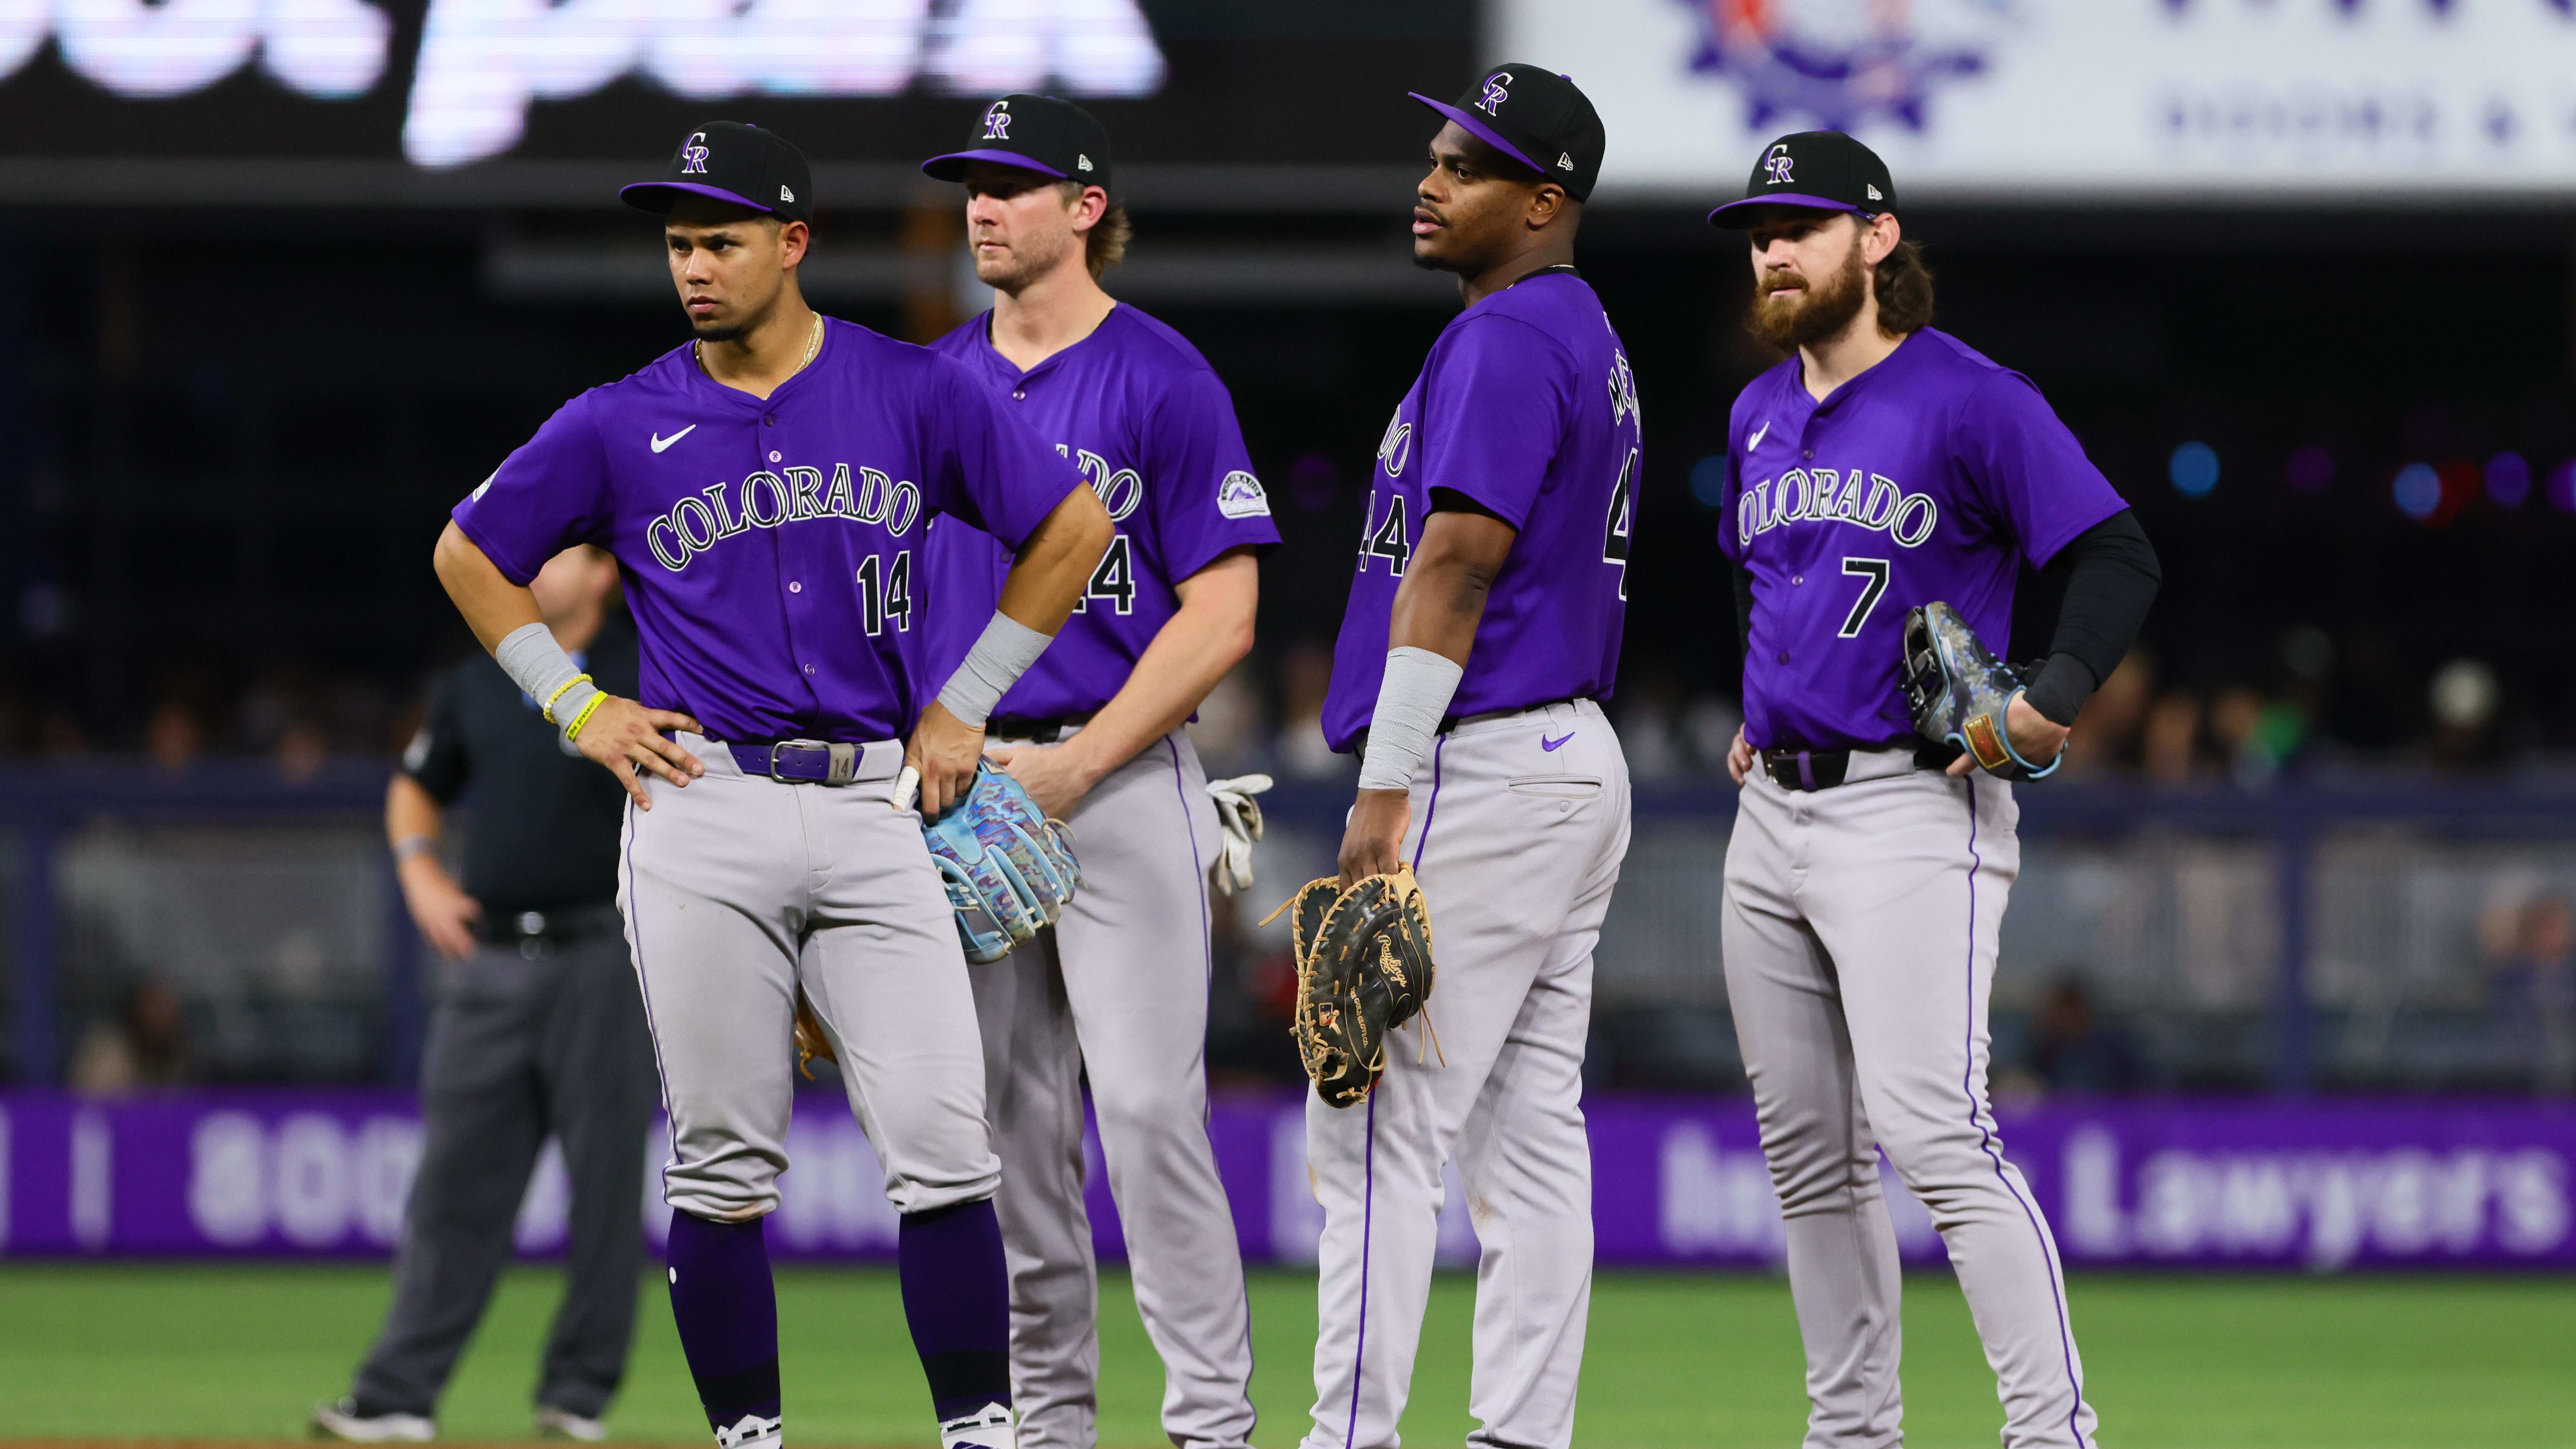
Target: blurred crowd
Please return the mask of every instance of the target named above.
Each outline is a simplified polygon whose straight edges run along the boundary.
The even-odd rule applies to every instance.
[[[2071,742],[2064,778],[2134,779],[2171,787],[2231,781],[2250,788],[2300,774],[2547,768],[2553,759],[2527,725],[2507,715],[2495,669],[2477,658],[2453,658],[2435,669],[2420,699],[2387,682],[2366,638],[2340,647],[2320,629],[2290,630],[2273,680],[2206,687],[2165,680],[2152,653],[2134,653],[2088,703]],[[97,726],[61,703],[39,703],[14,682],[0,677],[0,753],[24,759],[138,754],[173,772],[208,758],[267,758],[287,781],[308,780],[331,758],[391,759],[416,729],[423,704],[419,687],[290,660],[269,662],[234,680],[194,667],[164,680],[139,718],[122,729]],[[1304,639],[1248,659],[1204,704],[1193,733],[1213,767],[1263,770],[1291,780],[1339,780],[1355,772],[1352,760],[1328,750],[1319,723],[1332,668],[1329,644]],[[1652,649],[1631,649],[1612,710],[1634,777],[1645,782],[1704,783],[1722,776],[1724,752],[1742,720],[1733,693],[1686,681],[1706,675]]]

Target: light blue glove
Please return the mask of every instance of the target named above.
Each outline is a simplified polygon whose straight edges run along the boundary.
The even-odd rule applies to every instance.
[[[1069,827],[1045,817],[1018,782],[988,763],[980,766],[966,793],[940,818],[922,823],[924,841],[944,881],[967,960],[980,964],[997,960],[1056,921],[1081,884]]]

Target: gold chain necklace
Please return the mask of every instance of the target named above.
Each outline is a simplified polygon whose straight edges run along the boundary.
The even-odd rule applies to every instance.
[[[791,377],[800,373],[814,361],[824,340],[824,320],[819,312],[814,312],[808,345],[796,369],[791,372]],[[692,340],[693,359],[704,369],[702,343]]]

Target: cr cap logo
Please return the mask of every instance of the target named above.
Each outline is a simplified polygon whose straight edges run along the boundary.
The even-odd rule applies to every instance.
[[[1498,71],[1486,79],[1481,99],[1475,103],[1475,108],[1497,117],[1499,108],[1508,98],[1507,88],[1513,77],[1510,71]]]
[[[1009,101],[997,100],[989,106],[984,116],[984,129],[981,140],[1009,140],[1008,133],[1012,118],[1008,110]]]
[[[1791,184],[1793,180],[1794,157],[1790,155],[1786,142],[1774,144],[1766,154],[1763,164],[1766,172],[1768,184],[1779,185]]]
[[[705,141],[705,132],[696,132],[689,136],[682,149],[682,175],[707,174],[706,164],[710,153]]]

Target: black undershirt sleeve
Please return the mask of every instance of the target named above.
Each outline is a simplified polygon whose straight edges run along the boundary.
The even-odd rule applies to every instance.
[[[2161,585],[2161,567],[2152,546],[2131,510],[2122,510],[2074,538],[2059,554],[2070,566],[2047,662],[2028,687],[2026,698],[2043,716],[2061,725],[2072,725],[2083,704],[2126,656]]]

